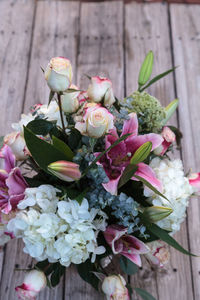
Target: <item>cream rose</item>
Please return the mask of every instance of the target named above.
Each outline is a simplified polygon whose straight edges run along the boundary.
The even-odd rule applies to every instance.
[[[28,153],[26,145],[24,138],[20,133],[21,132],[12,132],[4,137],[4,143],[8,145],[11,149],[17,160],[24,160],[28,157],[27,153]]]
[[[112,276],[105,277],[105,278],[102,284],[102,289],[105,295],[106,295],[106,299],[109,300],[113,299],[114,300],[128,300],[130,299],[129,295],[128,290],[126,287],[126,283],[124,279],[121,275],[110,275]]]
[[[91,78],[91,82],[88,88],[87,93],[90,100],[91,101],[98,103],[102,101],[105,106],[110,106],[115,102],[115,98],[113,92],[112,86],[112,82],[108,79],[103,77],[96,76]]]
[[[50,60],[45,71],[45,78],[50,89],[55,92],[62,92],[66,91],[69,87],[71,83],[72,79],[72,68],[71,64],[69,60],[63,57],[55,57]]]
[[[66,113],[73,113],[77,111],[79,107],[79,102],[78,97],[80,93],[78,90],[78,87],[74,85],[71,85],[70,88],[78,91],[76,92],[64,93],[61,97],[62,110]]]
[[[111,129],[114,127],[114,118],[112,114],[105,108],[104,108],[99,105],[90,105],[85,111],[85,113],[81,122],[77,122],[75,126],[75,128],[81,132],[81,134],[89,136],[95,138],[99,138],[109,131]]]

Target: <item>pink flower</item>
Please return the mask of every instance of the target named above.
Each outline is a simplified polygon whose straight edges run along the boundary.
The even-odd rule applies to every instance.
[[[190,185],[192,185],[197,192],[200,192],[200,173],[192,173],[191,175],[190,173],[189,180]]]
[[[25,300],[35,300],[38,294],[41,290],[45,288],[46,284],[47,283],[46,278],[43,272],[35,270],[32,270],[25,275],[24,281],[22,285],[16,287],[15,289],[17,293],[18,299]]]
[[[131,158],[138,148],[146,142],[152,142],[152,150],[158,147],[162,143],[163,139],[160,135],[152,133],[143,135],[138,135],[138,123],[137,116],[134,112],[130,114],[130,119],[125,121],[124,124],[121,136],[126,135],[124,134],[133,133],[128,138],[120,143],[109,151],[100,159],[98,163],[102,165],[109,179],[108,183],[103,184],[105,189],[112,194],[117,194],[117,187],[124,170],[129,164]],[[138,168],[135,174],[143,178],[152,184],[156,188],[161,191],[161,185],[160,181],[156,177],[154,172],[147,164],[140,162],[142,163],[137,164]],[[119,137],[117,133],[116,128],[113,128],[105,138],[105,145],[106,149],[110,147]],[[138,180],[134,177],[131,177],[132,180]],[[101,153],[95,153],[96,157]]]
[[[164,139],[162,143],[159,147],[154,150],[154,152],[156,155],[160,155],[163,156],[172,143],[175,142],[176,138],[175,134],[174,133],[169,127],[165,126],[165,128],[164,126],[161,134],[163,138]]]
[[[4,145],[0,153],[0,158],[4,158],[4,163],[5,165],[4,170],[0,170],[0,211],[5,214],[7,214],[13,210],[15,210],[19,202],[24,199],[24,192],[27,186],[28,186],[21,173],[20,169],[17,167],[15,167],[15,157],[12,152],[9,146],[5,145]]]
[[[105,278],[102,284],[102,289],[105,295],[107,300],[130,300],[130,296],[129,295],[128,290],[126,287],[126,283],[123,277],[119,274],[120,275],[111,275]]]
[[[20,133],[21,132],[12,132],[4,137],[4,143],[10,147],[17,160],[24,160],[29,157],[28,156],[27,153],[28,153],[26,145],[24,138]]]
[[[65,161],[57,161],[52,163],[48,166],[48,170],[53,174],[59,178],[64,181],[71,182],[77,180],[79,180],[81,176],[81,173],[79,169],[79,165],[73,162]]]
[[[145,244],[135,237],[127,234],[127,228],[124,227],[119,225],[109,225],[103,233],[106,241],[112,249],[113,253],[116,254],[120,254],[126,257],[139,266],[141,266],[141,261],[140,254],[144,254],[149,252],[149,250],[146,246]]]
[[[162,268],[169,260],[170,256],[170,254],[166,244],[165,244],[161,241],[153,241],[155,242],[148,243],[149,249],[150,247],[150,252],[146,254],[145,255],[145,256],[150,263],[156,266],[158,266]]]

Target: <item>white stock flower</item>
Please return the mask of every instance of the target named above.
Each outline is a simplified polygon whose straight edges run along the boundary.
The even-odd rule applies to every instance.
[[[147,188],[145,186],[144,195],[149,198],[148,201],[152,204],[156,206],[161,206],[173,208],[173,212],[167,217],[157,223],[161,228],[172,231],[172,234],[179,230],[180,230],[180,224],[184,221],[186,214],[186,209],[188,205],[189,197],[193,194],[193,189],[189,182],[188,178],[184,177],[183,165],[181,159],[170,160],[166,159],[162,160],[159,158],[155,158],[151,161],[150,166],[154,171],[157,178],[161,181],[163,188],[162,193],[166,196],[169,201],[160,196],[159,196]]]
[[[94,262],[96,255],[105,253],[105,247],[97,245],[97,236],[100,230],[105,230],[107,215],[96,209],[89,209],[88,201],[84,198],[81,204],[74,200],[67,199],[64,201],[58,201],[56,194],[59,190],[50,185],[42,185],[37,188],[27,188],[25,192],[25,199],[20,202],[18,206],[19,211],[14,219],[10,220],[7,226],[8,230],[12,230],[16,237],[21,237],[25,243],[24,252],[39,260],[47,259],[51,262],[59,261],[63,266],[68,266],[72,263],[79,264],[91,257]]]

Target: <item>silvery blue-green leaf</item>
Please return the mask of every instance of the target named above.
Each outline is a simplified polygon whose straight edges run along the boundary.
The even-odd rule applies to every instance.
[[[132,261],[127,258],[123,256],[121,256],[119,261],[121,270],[128,275],[132,275],[138,272],[138,266],[132,262]]]
[[[132,157],[130,161],[130,164],[135,164],[135,165],[143,161],[147,158],[150,153],[152,149],[152,144],[151,142],[147,142],[145,143],[136,150],[136,151]]]
[[[151,75],[152,71],[153,65],[154,56],[152,51],[149,51],[149,52],[146,56],[143,62],[139,73],[138,82],[139,87],[144,85],[149,79]]]
[[[163,127],[165,125],[172,116],[177,108],[179,103],[179,101],[180,100],[176,99],[171,102],[170,103],[167,107],[165,107],[166,116],[162,123]]]

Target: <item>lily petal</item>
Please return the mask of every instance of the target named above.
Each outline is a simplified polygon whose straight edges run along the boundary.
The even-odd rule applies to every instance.
[[[138,122],[137,115],[136,113],[133,113],[129,114],[130,119],[125,121],[124,124],[122,132],[122,136],[126,134],[132,133],[131,137],[134,136],[136,136],[138,133]]]

